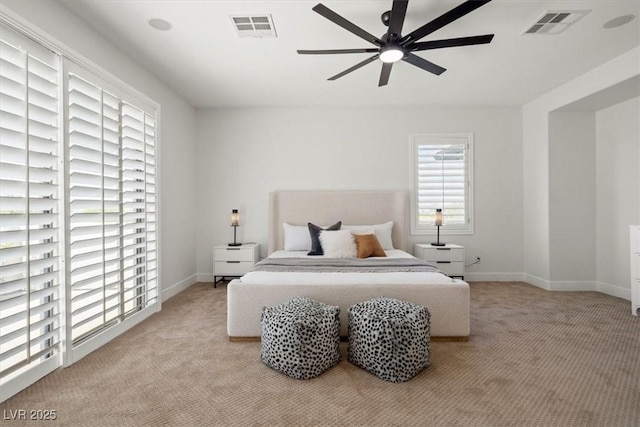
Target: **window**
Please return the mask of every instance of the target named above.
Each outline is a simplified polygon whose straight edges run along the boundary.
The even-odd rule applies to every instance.
[[[69,364],[108,341],[112,332],[123,328],[129,318],[146,316],[153,313],[158,302],[156,216],[156,146],[155,119],[144,104],[132,99],[105,80],[65,60],[67,105],[66,127],[68,140],[67,151],[68,182],[67,213],[67,280],[69,316],[67,320],[69,339],[72,345],[71,353],[66,355]]]
[[[44,46],[10,27],[0,24],[0,349],[0,402],[62,365],[69,365],[160,309],[158,267],[157,104],[82,59],[73,62],[62,49]]]
[[[20,390],[31,382],[26,377],[36,372],[47,374],[60,365],[61,324],[59,299],[61,294],[61,232],[62,220],[59,205],[62,192],[59,177],[59,92],[58,77],[59,59],[57,55],[8,28],[2,27],[2,39],[0,43],[0,322],[0,401],[6,399],[5,390],[12,388]]]
[[[411,143],[413,163],[412,222],[412,234],[428,234],[435,233],[435,215],[436,209],[442,209],[443,217],[443,225],[440,232],[451,234],[469,234],[473,233],[472,222],[472,148],[473,138],[472,134],[413,134],[411,138]]]

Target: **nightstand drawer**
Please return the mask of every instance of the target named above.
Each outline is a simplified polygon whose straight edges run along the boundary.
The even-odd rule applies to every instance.
[[[215,248],[214,257],[215,261],[243,261],[254,262],[254,247],[240,248],[235,248],[231,247],[229,248]]]
[[[464,276],[464,263],[462,262],[437,261],[433,262],[427,261],[428,262],[449,276]]]
[[[255,263],[259,261],[260,245],[253,243],[248,243],[240,246],[232,247],[225,245],[219,245],[214,247],[213,252],[213,264],[214,286],[218,281],[222,280],[226,277],[239,277],[248,272]]]
[[[448,276],[457,277],[464,277],[465,273],[465,250],[463,246],[448,243],[444,246],[435,246],[428,244],[416,244],[414,247],[414,256],[423,260],[439,269]]]
[[[250,268],[255,264],[250,261],[216,261],[214,264],[214,272],[215,276],[241,276],[248,272]]]
[[[441,261],[464,262],[464,249],[454,248],[449,249],[447,248],[433,248],[429,248],[423,249],[423,253],[422,258],[427,261]]]

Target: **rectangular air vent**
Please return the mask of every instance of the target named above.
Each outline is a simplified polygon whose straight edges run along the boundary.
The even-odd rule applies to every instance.
[[[531,26],[526,29],[522,34],[549,34],[553,35],[562,33],[570,26],[574,24],[590,12],[590,10],[575,10],[571,11],[547,11]]]
[[[276,31],[270,14],[263,14],[261,15],[234,15],[230,16],[232,22],[237,33],[240,38],[249,37],[257,38],[276,37]]]

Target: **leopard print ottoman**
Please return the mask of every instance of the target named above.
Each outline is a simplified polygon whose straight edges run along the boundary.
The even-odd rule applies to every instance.
[[[387,297],[380,297],[351,306],[348,310],[349,328],[349,340],[347,354],[348,361],[370,372],[384,380],[396,383],[409,380],[430,364],[430,314],[427,307]]]
[[[306,297],[295,297],[289,301],[274,307],[264,307],[262,312],[261,323],[262,328],[261,359],[264,364],[296,379],[309,379],[317,376],[338,363],[340,359],[340,323],[339,316],[340,308],[315,301]]]

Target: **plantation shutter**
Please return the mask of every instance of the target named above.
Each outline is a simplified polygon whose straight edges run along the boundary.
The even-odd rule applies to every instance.
[[[72,333],[71,338],[74,343],[115,321],[119,312],[119,290],[121,278],[120,263],[120,160],[119,133],[119,102],[117,98],[73,74],[69,74],[68,86],[69,200],[69,260],[71,297]]]
[[[68,158],[69,172],[68,207],[68,237],[69,257],[67,277],[71,291],[68,326],[74,353],[70,358],[76,360],[101,345],[113,336],[155,311],[158,300],[157,265],[157,252],[155,115],[129,102],[113,88],[106,89],[104,82],[88,73],[76,73],[69,64],[68,83]]]
[[[59,91],[58,76],[59,60],[58,55],[1,25],[0,40],[0,315],[0,401],[53,370],[59,365],[60,337],[60,305],[61,227],[60,198],[62,194],[59,176],[59,150],[58,107]]]
[[[123,226],[125,313],[138,311],[150,302],[157,302],[157,292],[156,186],[155,175],[155,121],[152,116],[129,104],[123,102],[122,109],[122,162],[123,184],[122,188]]]
[[[427,135],[415,135],[413,141],[415,175],[414,180],[415,216],[414,228],[418,230],[428,230],[434,227],[436,209],[442,209],[443,217],[443,229],[469,231],[471,222],[470,213],[470,162],[471,146],[470,135],[446,134],[429,134]]]

